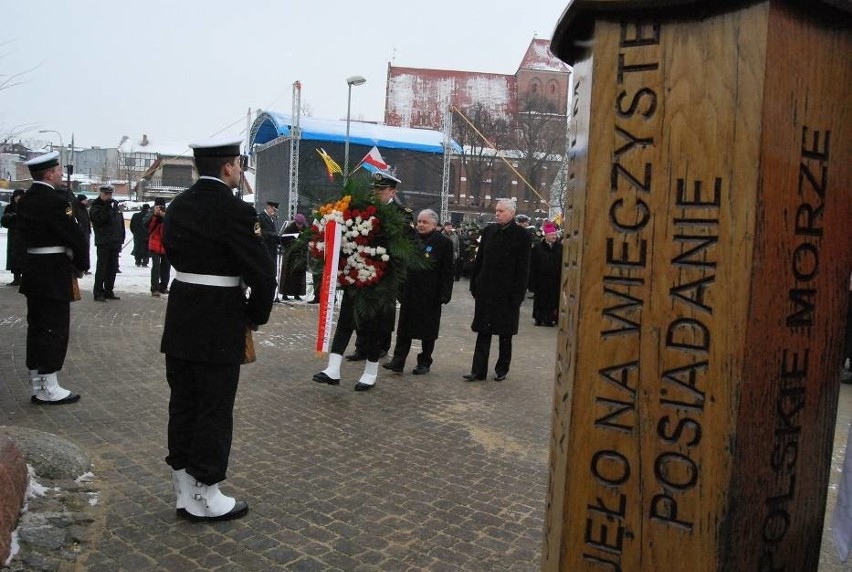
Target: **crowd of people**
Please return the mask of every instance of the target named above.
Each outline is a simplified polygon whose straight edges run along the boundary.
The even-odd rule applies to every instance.
[[[151,295],[157,297],[170,292],[161,344],[165,359],[165,377],[170,389],[167,462],[171,468],[178,516],[203,521],[237,519],[247,513],[248,506],[218,490],[227,470],[233,423],[233,408],[241,364],[247,363],[252,332],[267,322],[276,296],[297,300],[306,295],[306,268],[296,238],[306,227],[305,216],[297,214],[285,225],[278,223],[278,204],[269,201],[260,214],[232,193],[243,175],[239,141],[192,145],[199,179],[167,206],[161,197],[131,216],[132,252],[137,267],[151,267]],[[383,299],[382,306],[367,320],[355,313],[355,288],[345,289],[326,369],[314,375],[314,380],[329,385],[340,385],[340,366],[353,333],[357,334],[356,352],[365,360],[364,371],[354,387],[359,393],[376,387],[380,358],[389,351],[393,330],[397,330],[392,356],[384,367],[401,375],[414,339],[422,342],[412,374],[429,374],[439,333],[442,307],[451,301],[454,283],[467,274],[475,304],[472,328],[477,334],[476,349],[467,381],[485,380],[492,335],[499,336],[499,356],[494,369],[494,380],[506,380],[511,362],[511,339],[518,331],[520,307],[529,288],[543,297],[546,280],[527,281],[532,253],[530,233],[516,223],[514,201],[500,200],[496,209],[497,223],[478,232],[456,231],[448,221],[441,225],[438,214],[429,208],[414,215],[397,198],[398,178],[388,172],[374,174],[372,185],[376,200],[399,213],[400,232],[409,239],[421,264],[412,268],[398,295],[400,305],[397,320],[397,299]],[[27,298],[27,364],[32,378],[32,403],[48,405],[75,403],[81,396],[58,383],[69,341],[70,302],[81,297],[76,280],[89,270],[89,233],[94,231],[95,261],[93,296],[96,302],[117,301],[116,280],[126,231],[123,213],[110,185],[100,187],[97,199],[74,195],[61,185],[62,167],[55,152],[28,162],[34,183],[29,190],[16,193],[2,220],[9,229],[7,264],[19,289]]]

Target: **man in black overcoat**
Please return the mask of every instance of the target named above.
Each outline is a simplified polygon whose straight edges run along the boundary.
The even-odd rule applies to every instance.
[[[520,307],[524,299],[527,286],[531,246],[529,233],[514,221],[515,203],[510,199],[499,199],[495,211],[496,224],[488,225],[482,232],[470,279],[470,290],[475,299],[474,317],[471,328],[477,335],[470,375],[463,376],[466,381],[477,381],[486,379],[492,334],[499,336],[499,355],[495,367],[495,381],[503,381],[509,372],[512,354],[512,336],[518,333]]]
[[[232,188],[239,186],[242,175],[240,145],[240,140],[192,145],[199,179],[170,203],[164,218],[164,240],[166,253],[176,271],[170,290],[161,345],[166,360],[166,376],[170,389],[167,462],[172,468],[178,515],[196,521],[228,520],[245,516],[248,504],[225,495],[219,489],[219,483],[225,479],[232,440],[233,412],[241,364],[244,360],[248,332],[267,322],[272,308],[275,285],[274,268],[264,245],[259,223],[253,207],[233,195]],[[247,297],[243,287],[251,288]]]
[[[8,229],[7,235],[6,264],[6,269],[13,273],[13,280],[6,285],[10,286],[20,286],[25,261],[26,251],[23,244],[23,241],[19,239],[16,226],[16,214],[17,202],[22,198],[25,193],[25,189],[15,189],[12,195],[9,203],[4,209],[0,225]]]
[[[150,257],[149,253],[148,242],[149,235],[147,225],[143,222],[150,211],[150,206],[146,203],[142,205],[141,210],[132,215],[129,226],[133,237],[133,247],[132,254],[135,260],[136,267],[148,267]]]
[[[409,271],[403,289],[400,302],[400,310],[393,356],[383,367],[397,373],[402,373],[413,339],[420,339],[422,343],[422,351],[417,356],[417,365],[412,372],[415,376],[428,373],[433,362],[432,355],[439,332],[442,306],[451,300],[454,278],[454,253],[453,244],[449,237],[438,231],[438,215],[432,209],[426,209],[419,212],[416,221],[417,238],[416,242],[419,254],[426,258],[429,264],[427,268]]]
[[[94,300],[101,302],[120,299],[114,292],[114,286],[119,266],[119,256],[123,245],[125,234],[125,225],[123,215],[119,207],[119,203],[113,199],[113,187],[107,185],[99,187],[99,196],[92,201],[89,211],[89,217],[94,230],[97,258],[93,289]]]
[[[89,246],[74,216],[74,208],[65,190],[59,188],[63,174],[58,152],[52,152],[26,162],[34,182],[17,204],[16,224],[19,236],[24,243],[27,253],[20,291],[27,299],[27,336],[26,363],[32,382],[31,402],[38,404],[66,404],[78,401],[80,396],[60,386],[57,373],[62,369],[69,341],[70,303],[74,298],[73,284],[89,267]]]
[[[277,265],[278,254],[279,246],[281,242],[279,234],[278,210],[280,203],[269,201],[264,208],[258,215],[258,220],[260,224],[263,237],[264,243],[271,259]]]
[[[296,242],[293,235],[298,235],[306,228],[307,222],[305,216],[300,213],[296,213],[292,221],[284,227],[281,234],[285,240],[282,244],[282,256],[279,280],[279,291],[282,296],[283,300],[287,300],[289,296],[293,296],[294,300],[301,300],[301,296],[306,295],[306,279],[305,262],[307,253],[304,249],[294,250]]]

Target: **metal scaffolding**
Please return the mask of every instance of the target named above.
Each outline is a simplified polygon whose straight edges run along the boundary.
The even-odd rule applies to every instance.
[[[301,135],[300,124],[301,106],[300,102],[301,92],[301,85],[299,81],[293,82],[292,109],[292,123],[290,133],[290,158],[289,181],[289,199],[288,220],[292,221],[297,212],[299,189],[299,166],[300,144]]]
[[[449,104],[444,106],[443,129],[443,165],[441,195],[440,223],[449,220],[449,195],[452,147],[451,146],[452,120],[452,108]]]

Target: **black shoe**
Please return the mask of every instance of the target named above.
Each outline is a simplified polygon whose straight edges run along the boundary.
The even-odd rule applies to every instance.
[[[153,296],[151,297],[160,297],[161,295],[159,291],[152,291],[151,295]]]
[[[477,381],[481,381],[486,380],[484,376],[481,377],[471,373],[472,374],[465,374],[462,376],[464,380],[470,382]]]
[[[494,381],[495,381],[499,382],[505,380],[507,376],[507,373],[500,374],[496,374],[495,372]]]
[[[359,382],[355,385],[354,389],[355,391],[360,392],[366,391],[370,390],[375,387],[375,384],[367,385],[369,384],[364,384],[360,382]]]
[[[106,302],[106,300],[105,296],[101,295],[97,296],[94,296],[94,301],[99,302]]]
[[[542,322],[538,320],[536,320],[534,324],[536,326],[542,326]]]
[[[7,286],[19,286],[20,284],[21,283],[19,279],[16,279],[11,282],[7,283]]]
[[[386,357],[388,354],[388,350],[386,349],[382,350],[381,350],[379,354],[379,358]]]
[[[843,369],[840,375],[840,379],[841,383],[846,384],[852,384],[852,371]]]
[[[169,294],[169,290],[166,286],[166,288],[161,288],[160,291],[161,294]]]
[[[293,299],[297,301],[301,301],[302,300],[301,296],[297,295],[293,296]]]
[[[415,375],[421,375],[429,373],[431,367],[423,365],[419,365],[413,369],[412,372]]]
[[[323,372],[319,372],[312,376],[312,380],[319,383],[325,383],[329,385],[340,385],[340,379],[331,378]]]
[[[347,361],[363,361],[366,359],[366,355],[356,351],[356,352],[353,353],[346,356],[345,356]]]
[[[404,370],[403,366],[396,365],[393,361],[382,364],[383,368],[391,371],[397,374],[402,374]]]
[[[42,400],[33,395],[31,398],[31,403],[42,405],[59,405],[75,403],[79,401],[81,397],[79,394],[71,393],[66,397],[62,399],[54,401],[50,401]]]
[[[232,520],[240,518],[246,515],[249,509],[247,503],[243,501],[236,501],[235,505],[229,512],[219,516],[211,517],[197,516],[186,511],[187,519],[194,522],[211,522]]]
[[[108,300],[120,300],[120,297],[117,296],[113,293],[109,293],[105,295],[104,298]]]

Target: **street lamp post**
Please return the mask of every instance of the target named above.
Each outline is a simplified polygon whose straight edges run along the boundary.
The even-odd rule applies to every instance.
[[[346,126],[345,144],[344,155],[343,183],[345,187],[348,180],[349,174],[349,140],[350,132],[351,110],[351,94],[353,85],[358,86],[364,84],[367,80],[361,76],[352,76],[345,79],[346,80],[348,87]]]
[[[52,133],[57,135],[59,139],[60,145],[60,162],[64,164],[64,160],[65,150],[63,140],[61,133],[55,130],[39,130],[38,133]]]
[[[60,143],[60,163],[62,163],[67,173],[67,185],[70,190],[71,186],[71,176],[73,172],[73,133],[72,136],[72,148],[68,153],[67,158],[66,156],[65,147],[61,133],[55,130],[39,130],[38,133],[52,133],[58,136]]]

